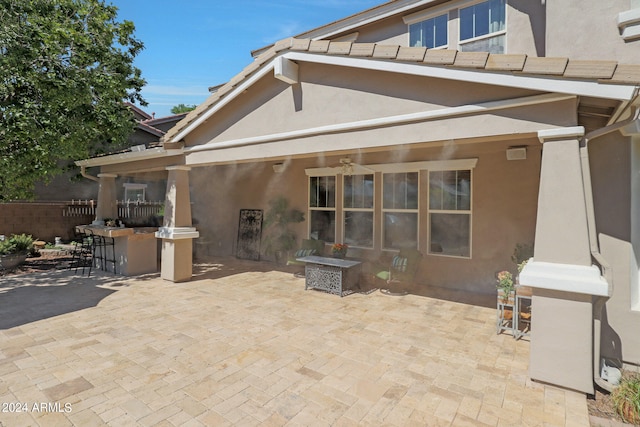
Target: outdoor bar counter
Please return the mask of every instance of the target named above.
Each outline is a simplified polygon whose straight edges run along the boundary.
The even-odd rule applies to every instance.
[[[155,234],[158,228],[152,227],[130,228],[112,227],[97,225],[81,225],[76,227],[79,232],[88,233],[90,232],[97,235],[114,239],[116,266],[116,273],[120,275],[131,276],[157,272],[158,270],[158,246]]]

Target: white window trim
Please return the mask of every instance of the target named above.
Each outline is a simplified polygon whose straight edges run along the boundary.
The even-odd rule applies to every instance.
[[[473,205],[474,170],[473,169],[441,169],[444,170],[470,170],[471,179],[470,192],[470,209],[465,211],[457,210],[432,210],[430,207],[429,200],[430,194],[427,195],[427,213],[426,217],[427,225],[427,255],[459,259],[473,259]],[[469,256],[461,256],[445,254],[431,251],[431,212],[443,214],[452,214],[469,215]],[[427,177],[427,188],[430,189],[430,174]],[[437,171],[435,170],[429,170],[428,172]]]
[[[140,201],[146,201],[146,190],[148,185],[146,184],[134,183],[124,183],[123,186],[125,190],[124,197],[124,201],[128,201],[127,197],[127,193],[132,190],[134,191],[137,190],[142,190],[142,200]],[[135,200],[130,200],[133,201],[137,201],[137,199]]]
[[[453,170],[464,170],[473,169],[477,166],[478,158],[468,158],[464,159],[440,160],[433,160],[397,163],[376,164],[356,165],[369,171],[357,174],[362,174],[378,172],[387,173],[416,172],[424,170],[432,171]],[[310,177],[325,176],[336,176],[341,173],[342,166],[336,167],[310,168],[305,169],[305,174]]]
[[[382,190],[380,230],[381,234],[380,249],[385,252],[397,252],[400,250],[396,248],[389,248],[385,247],[384,236],[384,217],[386,212],[409,213],[415,213],[417,221],[416,234],[416,249],[420,251],[420,213],[421,187],[420,170],[410,170],[408,171],[387,171],[382,173],[381,178],[381,184]],[[397,173],[417,173],[418,177],[417,204],[418,208],[414,209],[394,209],[384,208],[384,174],[395,174]]]
[[[371,208],[346,208],[344,205],[345,183],[345,175],[342,175],[342,195],[343,199],[342,206],[342,211],[341,230],[344,242],[346,234],[345,220],[346,218],[345,212],[370,212],[373,214],[372,233],[372,246],[367,246],[351,245],[351,247],[358,248],[366,249],[370,249],[370,250],[375,248],[376,234],[376,214],[375,210],[376,182],[376,177],[374,172],[367,173],[359,173],[353,175],[373,175],[373,204]]]
[[[506,29],[484,35],[468,39],[458,41],[458,45],[460,46],[482,40],[496,37],[508,34]],[[506,51],[506,39],[505,41],[505,53]]]
[[[307,217],[307,236],[310,237],[311,233],[311,218],[310,211],[331,211],[335,213],[334,219],[335,223],[334,230],[334,241],[337,234],[338,221],[337,208],[337,187],[334,191],[334,207],[311,207],[311,192],[310,190],[311,178],[320,177],[334,176],[337,186],[338,178],[336,174],[311,175],[307,173],[308,177],[307,184],[307,208],[309,213]],[[334,242],[324,242],[327,243],[336,243]],[[327,169],[325,168],[317,168],[320,169]]]

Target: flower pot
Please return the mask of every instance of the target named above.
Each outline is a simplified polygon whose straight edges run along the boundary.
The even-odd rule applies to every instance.
[[[5,269],[12,269],[20,265],[25,262],[26,258],[28,257],[28,253],[20,253],[16,254],[0,255],[0,268]]]

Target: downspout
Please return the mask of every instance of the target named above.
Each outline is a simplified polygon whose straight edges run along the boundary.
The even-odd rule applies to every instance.
[[[587,219],[591,256],[597,263],[601,267],[603,276],[609,285],[609,297],[596,297],[593,308],[593,346],[594,350],[593,365],[593,375],[596,385],[609,392],[613,391],[613,386],[602,378],[600,374],[600,349],[602,313],[606,302],[613,292],[613,276],[610,264],[601,254],[597,238],[593,197],[589,159],[588,144],[592,140],[618,130],[637,120],[640,112],[639,108],[634,105],[629,119],[604,127],[586,134],[580,141],[580,151],[583,186],[585,197]]]
[[[86,173],[86,168],[85,166],[81,166],[81,176],[83,176],[83,177],[91,180],[96,182],[100,182],[100,179],[97,177],[90,175]]]

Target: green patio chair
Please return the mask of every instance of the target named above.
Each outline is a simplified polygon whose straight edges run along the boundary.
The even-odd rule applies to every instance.
[[[417,272],[422,255],[417,249],[409,248],[403,248],[397,255],[393,257],[388,269],[380,271],[375,274],[376,278],[380,279],[385,281],[387,285],[391,285],[403,283],[409,283],[413,281]],[[396,294],[388,289],[387,289],[380,290],[384,293]]]
[[[324,251],[325,242],[321,240],[311,239],[303,239],[301,247],[291,256],[287,259],[287,265],[305,265],[304,262],[297,261],[297,259],[302,257],[315,255],[322,256]]]

